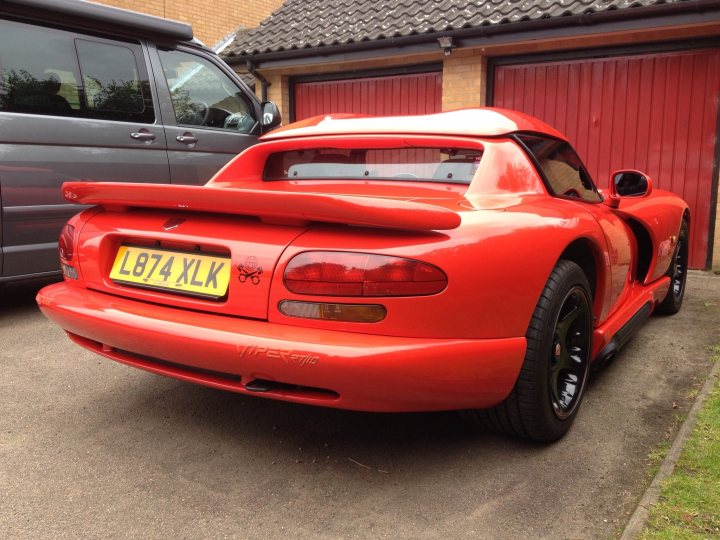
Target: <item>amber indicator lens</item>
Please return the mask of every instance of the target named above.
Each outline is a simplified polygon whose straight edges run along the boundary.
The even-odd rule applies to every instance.
[[[62,263],[62,272],[64,277],[68,279],[74,279],[72,280],[78,279],[78,274],[76,269],[72,266]]]
[[[58,242],[59,254],[60,258],[65,261],[71,261],[73,256],[74,248],[74,243],[75,227],[67,223],[63,228]]]
[[[387,311],[385,307],[381,305],[350,304],[305,302],[285,300],[279,303],[279,308],[280,312],[287,316],[310,319],[315,319],[348,322],[357,322],[372,323],[381,321],[385,318]]]
[[[380,297],[389,296],[416,296],[437,294],[447,287],[448,282],[446,274],[434,265],[410,259],[374,254],[346,252],[315,251],[300,253],[291,259],[284,273],[284,281],[288,290],[296,294],[330,296]]]

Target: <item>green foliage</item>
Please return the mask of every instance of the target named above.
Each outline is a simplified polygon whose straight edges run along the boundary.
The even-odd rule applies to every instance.
[[[10,110],[14,105],[16,100],[23,100],[31,101],[38,96],[43,95],[43,81],[38,79],[28,72],[24,70],[10,70],[5,72],[4,77],[0,78],[0,108]]]
[[[119,82],[114,80],[103,86],[98,80],[89,77],[85,77],[85,84],[87,99],[89,108],[93,110],[128,113],[141,113],[144,107],[143,98],[140,86],[137,81],[132,80]]]

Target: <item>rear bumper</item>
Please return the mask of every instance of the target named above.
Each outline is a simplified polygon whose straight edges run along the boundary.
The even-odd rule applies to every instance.
[[[259,321],[188,311],[135,301],[89,290],[65,282],[47,286],[38,293],[37,301],[44,314],[64,329],[75,342],[108,358],[159,374],[226,390],[307,404],[366,411],[429,411],[487,407],[499,403],[510,393],[520,369],[526,346],[524,337],[486,340],[402,338],[291,327]]]

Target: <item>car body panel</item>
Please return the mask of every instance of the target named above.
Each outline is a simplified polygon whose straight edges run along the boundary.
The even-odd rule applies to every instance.
[[[650,236],[653,246],[653,254],[644,284],[648,284],[664,275],[671,261],[678,232],[682,220],[692,221],[686,203],[676,195],[667,191],[654,189],[650,197],[623,198],[620,206],[614,212],[625,219],[635,220],[643,226]]]
[[[304,231],[303,227],[276,225],[269,227],[252,218],[224,217],[201,215],[188,216],[179,212],[136,211],[129,214],[124,212],[101,212],[86,221],[78,240],[79,254],[78,269],[86,285],[90,288],[112,294],[123,295],[147,302],[167,303],[168,292],[135,288],[114,282],[108,277],[120,245],[143,246],[151,247],[159,241],[166,248],[183,253],[200,252],[222,256],[231,256],[229,263],[233,268],[233,280],[237,279],[238,267],[246,265],[249,257],[260,272],[256,283],[249,282],[243,286],[235,282],[228,297],[222,301],[208,301],[186,296],[175,296],[176,306],[191,310],[195,309],[258,319],[266,319],[270,279],[278,259],[288,244]],[[151,242],[146,233],[153,230]]]
[[[138,186],[130,193],[124,184],[65,184],[67,200],[99,205],[74,218],[76,254],[71,261],[80,274],[38,294],[40,309],[69,332],[74,341],[105,356],[147,370],[216,387],[306,403],[364,410],[395,411],[490,407],[504,400],[515,383],[525,352],[525,335],[545,285],[559,260],[579,251],[589,255],[578,262],[591,270],[593,329],[592,358],[596,358],[639,312],[649,313],[670,289],[668,241],[672,246],[687,207],[678,197],[657,190],[646,197],[623,198],[616,209],[604,203],[550,195],[535,164],[507,130],[516,120],[526,122],[519,127],[553,138],[557,132],[522,117],[506,114],[506,122],[487,126],[487,135],[469,136],[464,129],[477,114],[448,114],[439,125],[456,124],[456,134],[424,134],[413,131],[423,124],[418,118],[360,119],[356,130],[347,115],[340,119],[348,134],[320,132],[311,136],[312,123],[279,132],[230,161],[205,187]],[[470,184],[404,178],[400,181],[352,179],[263,180],[264,168],[269,155],[290,149],[480,148],[483,154]],[[446,287],[434,294],[348,297],[291,292],[284,275],[294,257],[312,251],[361,253],[418,261],[439,269],[448,277]],[[108,272],[122,243],[230,254],[233,267],[227,299],[199,299],[112,282]],[[373,323],[298,317],[281,311],[283,302],[384,307],[387,315]],[[247,257],[264,270],[257,284],[242,278]],[[485,119],[505,114],[494,110]]]
[[[304,403],[348,409],[385,411],[442,410],[489,406],[504,399],[511,389],[520,368],[525,348],[525,338],[486,340],[442,340],[403,338],[289,327],[279,324],[200,313],[154,304],[137,302],[59,283],[45,288],[38,294],[38,302],[44,313],[69,332],[72,339],[102,355],[149,371],[240,393],[252,393],[245,387],[256,379],[284,384],[278,388],[255,395]]]
[[[144,190],[142,202],[143,207],[257,216],[266,221],[291,220],[303,222],[318,221],[365,226],[381,226],[394,228],[428,230],[457,228],[461,222],[458,214],[440,206],[409,200],[370,199],[356,195],[325,194],[239,188],[153,185]],[[81,204],[101,204],[107,207],[129,208],[138,204],[137,185],[130,183],[96,184],[69,182],[63,185],[64,196]]]

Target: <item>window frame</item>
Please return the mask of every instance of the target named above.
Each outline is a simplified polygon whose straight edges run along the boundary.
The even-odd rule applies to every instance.
[[[551,196],[561,199],[590,204],[603,204],[604,198],[587,169],[579,155],[572,145],[568,141],[542,133],[532,132],[519,132],[513,134],[511,137],[520,147],[531,162],[536,171],[540,177],[546,189]],[[585,175],[591,186],[593,191],[598,195],[599,200],[595,201],[586,199],[582,197],[573,197],[555,192],[553,187],[537,158],[522,137],[533,137],[565,144],[572,151],[580,165],[579,172]]]
[[[118,39],[107,39],[74,32],[73,43],[76,54],[76,59],[80,80],[79,93],[80,93],[82,117],[87,119],[152,125],[156,124],[158,116],[155,105],[155,98],[152,91],[152,83],[147,66],[147,62],[141,42],[137,41]],[[77,45],[78,41],[86,42],[125,48],[129,50],[133,57],[138,76],[143,105],[143,111],[136,113],[131,113],[133,117],[129,119],[122,119],[118,117],[123,114],[129,114],[117,111],[92,109],[88,104],[83,72],[81,64],[80,55]]]
[[[215,56],[208,54],[203,51],[180,45],[172,45],[167,43],[157,42],[154,47],[155,59],[155,67],[161,72],[157,82],[163,85],[166,93],[169,107],[167,112],[171,114],[171,122],[165,121],[165,125],[172,125],[182,129],[194,129],[209,130],[219,133],[226,133],[251,136],[259,134],[261,109],[259,101],[255,95],[234,72],[228,70],[224,64],[216,60]],[[177,114],[172,97],[172,91],[164,71],[162,52],[180,52],[195,57],[212,65],[236,87],[254,121],[254,125],[248,132],[244,132],[212,126],[184,124],[178,123]]]

